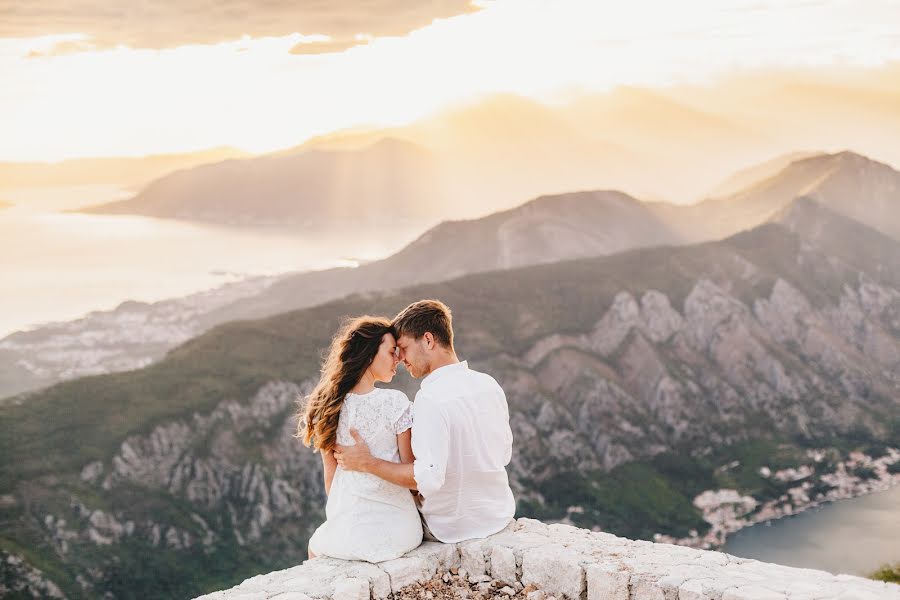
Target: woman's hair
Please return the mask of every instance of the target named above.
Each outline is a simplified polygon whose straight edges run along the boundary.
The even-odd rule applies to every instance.
[[[323,451],[330,451],[335,446],[339,415],[346,395],[359,381],[376,356],[385,333],[395,333],[389,319],[365,315],[345,321],[335,335],[321,370],[320,380],[298,412],[298,427],[295,437],[302,439],[304,445]]]

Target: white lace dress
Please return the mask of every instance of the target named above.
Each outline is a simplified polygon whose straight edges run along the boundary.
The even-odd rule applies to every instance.
[[[326,505],[326,521],[318,527],[310,539],[309,548],[315,554],[350,560],[362,560],[377,562],[397,558],[420,544],[423,536],[421,520],[412,495],[408,489],[383,480],[371,474],[344,470],[337,466]],[[337,444],[351,445],[355,443],[349,432],[350,427],[356,428],[368,446],[372,455],[382,459],[400,463],[400,458],[396,435],[412,427],[412,404],[403,392],[377,388],[364,395],[348,394],[341,409],[337,433]]]

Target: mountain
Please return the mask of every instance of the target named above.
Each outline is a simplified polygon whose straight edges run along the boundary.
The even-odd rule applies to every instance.
[[[457,200],[456,213],[474,217],[512,206],[523,197],[553,194],[575,189],[619,189],[638,196],[681,201],[692,199],[707,188],[710,177],[724,176],[738,166],[775,152],[765,136],[743,123],[722,118],[713,111],[700,111],[685,103],[674,101],[661,92],[624,86],[603,94],[581,94],[566,102],[547,104],[511,94],[494,95],[434,114],[406,126],[380,130],[381,135],[403,138],[431,150],[439,165],[447,194]],[[372,139],[373,131],[350,130],[312,140],[304,146],[315,148],[353,148]]]
[[[894,141],[900,128],[897,112],[897,92],[874,74],[865,81],[828,81],[801,75],[727,78],[712,85],[678,86],[659,91],[624,85],[603,93],[582,93],[547,104],[511,94],[489,96],[431,114],[403,126],[340,131],[306,141],[300,147],[251,159],[210,174],[203,171],[162,179],[142,192],[141,202],[126,205],[142,214],[242,223],[305,222],[285,208],[319,198],[347,197],[350,205],[362,207],[373,190],[354,175],[351,157],[386,138],[411,144],[427,155],[428,172],[423,174],[389,161],[382,167],[395,170],[396,184],[424,194],[425,201],[407,207],[424,209],[433,222],[450,218],[472,218],[513,207],[524,198],[582,189],[618,189],[635,196],[682,204],[706,197],[711,182],[721,180],[742,167],[802,148],[851,148],[898,162]],[[756,174],[749,173],[716,193],[731,192]],[[286,158],[310,154],[299,166]],[[330,168],[331,160],[344,166]],[[762,173],[771,175],[774,164]]]
[[[433,214],[442,201],[434,177],[432,160],[425,150],[411,143],[395,139],[382,139],[364,149],[349,151],[330,151],[310,150],[278,153],[251,158],[230,160],[174,172],[152,182],[133,198],[82,209],[78,212],[113,214],[135,214],[229,224],[260,225],[301,225],[309,229],[322,227],[350,231],[355,227],[387,226],[399,219],[415,222],[432,222]]]
[[[515,206],[524,198],[577,189],[596,189],[601,182],[621,182],[611,175],[638,168],[643,161],[627,148],[583,135],[583,124],[562,117],[559,110],[521,97],[503,94],[449,110],[402,127],[341,132],[312,139],[297,147],[261,156],[172,174],[153,182],[132,199],[91,209],[96,212],[124,212],[237,224],[302,223],[333,207],[337,218],[346,221],[348,212],[358,217],[365,226],[374,226],[369,217],[414,218],[432,223],[451,218],[478,217]]]
[[[401,129],[397,134],[430,149],[439,163],[447,194],[456,200],[454,215],[479,216],[516,206],[524,198],[561,193],[581,189],[630,189],[624,183],[635,180],[632,175],[647,161],[624,140],[612,140],[596,133],[603,132],[593,124],[572,117],[565,107],[553,106],[510,94],[487,97],[467,105],[443,111]]]
[[[711,182],[720,181],[742,167],[803,148],[833,150],[847,148],[900,165],[900,153],[895,142],[900,130],[900,96],[895,68],[889,66],[852,72],[836,70],[826,73],[807,70],[761,71],[706,82],[655,89],[621,86],[602,93],[578,93],[546,104],[510,94],[491,96],[426,116],[408,125],[386,128],[360,128],[319,137],[304,143],[302,149],[344,152],[361,149],[388,136],[418,145],[434,158],[444,197],[453,199],[455,213],[434,214],[434,220],[480,216],[516,205],[523,198],[578,189],[619,189],[636,196],[678,203],[692,202],[707,196]],[[97,177],[69,178],[56,181],[92,183]],[[87,171],[74,163],[66,171],[74,176]],[[38,175],[28,177],[28,185],[53,178]],[[0,182],[14,182],[0,166]],[[157,171],[156,176],[188,165],[179,165]],[[130,184],[147,183],[148,176]]]
[[[849,257],[860,255],[866,260],[854,263],[852,267],[862,271],[871,266],[868,260],[874,260],[876,267],[879,271],[887,269],[896,273],[900,262],[900,256],[892,253],[891,236],[884,235],[856,220],[837,214],[820,202],[809,197],[801,197],[772,216],[771,221],[782,225],[802,237],[805,242],[819,247],[832,248],[839,247],[843,249],[842,256]],[[854,253],[854,248],[862,245],[862,252]]]
[[[219,294],[207,294],[211,300],[190,300],[188,310],[178,309],[179,302],[164,302],[147,305],[128,303],[119,309],[66,324],[17,333],[0,340],[0,354],[6,367],[0,370],[0,397],[81,375],[140,367],[160,358],[168,349],[222,322],[235,319],[258,318],[335,299],[351,293],[374,292],[476,272],[620,252],[627,249],[664,244],[679,244],[714,239],[760,224],[786,208],[797,197],[816,198],[834,210],[889,233],[900,230],[895,209],[900,175],[887,165],[847,152],[832,155],[822,154],[792,162],[775,174],[750,184],[741,192],[686,207],[661,203],[643,203],[618,191],[583,192],[542,197],[519,207],[478,219],[440,223],[394,256],[352,269],[343,268],[284,276],[263,286],[252,285]],[[298,159],[316,151],[300,148],[284,154],[287,160]],[[748,171],[764,174],[782,158]],[[86,353],[84,339],[91,339],[91,351]]]
[[[776,175],[793,162],[825,154],[820,152],[791,152],[751,166],[738,171],[719,184],[706,195],[710,198],[714,198],[733,195],[752,185]]]
[[[439,281],[465,274],[552,262],[573,258],[610,254],[633,248],[676,243],[678,237],[637,200],[618,191],[572,193],[538,198],[519,207],[475,220],[445,222],[429,230],[406,247],[390,257],[352,269],[336,269],[285,277],[260,294],[239,300],[210,314],[207,318],[220,322],[243,318],[257,318],[342,297],[352,293],[390,290],[417,283]]]
[[[825,150],[832,153],[840,149],[851,148],[864,155],[875,156],[891,164],[900,165],[900,151],[895,142],[900,132],[900,89],[896,66],[891,65],[880,68],[862,70],[835,68],[823,70],[785,69],[777,72],[759,71],[723,78],[711,86],[708,82],[670,87],[666,91],[668,96],[705,112],[713,112],[729,120],[756,129],[772,142],[758,160],[792,151],[799,147]]]
[[[693,240],[718,239],[764,222],[799,197],[808,197],[818,201],[835,212],[847,216],[900,240],[900,173],[888,165],[849,151],[832,154],[821,154],[793,162],[773,176],[763,179],[732,195],[704,201],[685,208],[661,204],[653,205],[657,215],[686,237]]]
[[[516,208],[474,220],[445,222],[430,230],[411,244],[382,263],[391,271],[410,272],[431,272],[430,277],[451,278],[462,274],[554,262],[568,259],[613,254],[628,249],[679,243],[679,238],[640,201],[623,193],[611,190],[571,193],[541,197]]]
[[[215,325],[234,319],[256,318],[324,302],[353,293],[388,290],[421,282],[442,280],[463,274],[614,253],[631,248],[678,243],[678,237],[638,200],[616,191],[578,193],[541,197],[516,208],[475,220],[445,222],[431,229],[393,256],[354,268],[341,268],[259,279],[184,298],[150,304],[129,302],[112,311],[93,313],[78,321],[44,326],[30,331],[14,333],[0,340],[0,390],[0,398],[78,376],[138,368],[162,357],[168,350]]]
[[[73,159],[50,163],[34,162],[0,162],[0,189],[43,187],[57,187],[96,184],[115,184],[125,187],[140,186],[171,171],[219,161],[247,156],[245,152],[229,147],[221,147],[202,151],[121,158],[95,158]]]
[[[710,194],[710,185],[726,179],[740,169],[779,157],[779,164],[801,147],[833,152],[847,147],[898,166],[900,153],[894,141],[900,133],[900,117],[896,70],[887,67],[864,72],[824,74],[801,70],[760,72],[656,90],[625,85],[600,93],[577,93],[545,104],[507,94],[490,97],[426,117],[410,125],[378,131],[382,134],[403,138],[428,148],[451,173],[444,179],[454,188],[453,196],[468,210],[485,209],[465,216],[475,216],[514,205],[521,198],[576,189],[618,189],[638,197],[682,204],[738,192],[754,181],[777,174],[776,164],[766,165],[758,178],[754,173]],[[373,132],[353,129],[309,142],[313,145],[358,144]],[[477,197],[475,207],[466,201]]]
[[[195,298],[146,304],[128,303],[113,311],[94,314],[77,321],[15,333],[0,342],[0,398],[72,377],[140,367],[158,359],[170,348],[218,324],[236,319],[257,318],[336,299],[351,293],[374,292],[471,273],[582,257],[611,254],[632,248],[703,241],[729,235],[764,222],[787,207],[795,197],[814,197],[835,210],[888,233],[898,230],[898,211],[893,210],[900,175],[889,166],[852,153],[822,154],[792,162],[776,174],[755,182],[739,193],[689,206],[642,202],[616,191],[582,192],[541,197],[522,206],[478,219],[443,222],[393,256],[357,267],[287,275],[260,285],[236,286],[222,293],[200,294]],[[294,158],[306,156],[310,148],[299,148],[285,154]],[[780,159],[749,171],[765,174]],[[90,350],[85,349],[85,340],[90,340]]]
[[[510,473],[520,515],[564,518],[577,496],[579,523],[645,539],[657,531],[680,536],[704,524],[690,499],[709,487],[734,487],[762,498],[787,492],[759,475],[759,464],[771,464],[787,444],[809,447],[898,444],[900,434],[900,243],[804,198],[771,221],[719,242],[631,250],[612,255],[467,275],[456,279],[346,298],[260,320],[225,323],[171,351],[162,361],[143,369],[70,381],[0,406],[0,550],[24,572],[52,581],[69,595],[183,597],[232,585],[247,576],[295,564],[305,556],[305,541],[324,516],[320,460],[293,438],[295,402],[317,377],[321,351],[344,316],[365,313],[392,314],[414,299],[439,296],[453,308],[460,356],[498,379],[508,395],[515,447]],[[404,376],[396,384],[411,393],[416,385]]]

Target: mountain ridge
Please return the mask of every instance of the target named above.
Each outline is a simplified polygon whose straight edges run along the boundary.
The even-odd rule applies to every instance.
[[[54,373],[85,374],[99,371],[93,360],[83,360],[80,334],[89,335],[96,349],[118,356],[115,369],[144,365],[158,359],[168,348],[217,324],[234,319],[257,318],[335,299],[345,294],[371,292],[420,282],[435,281],[471,272],[507,268],[590,255],[605,255],[636,247],[697,242],[715,237],[715,231],[730,235],[744,228],[745,223],[761,224],[792,201],[794,190],[807,191],[808,185],[780,185],[789,191],[773,197],[761,211],[753,195],[779,182],[780,173],[752,184],[741,198],[749,209],[718,198],[692,207],[643,202],[617,190],[592,191],[540,196],[519,206],[479,218],[439,223],[391,257],[349,268],[286,275],[221,294],[222,298],[207,301],[209,307],[199,308],[190,302],[191,319],[173,320],[174,302],[143,306],[131,305],[120,311],[54,327],[11,335],[0,342],[0,350],[10,365],[30,365],[45,375],[37,376],[22,366],[0,370],[0,388],[8,394],[34,388],[54,379]],[[848,195],[860,207],[879,206],[868,197],[885,198],[890,186],[883,183],[861,186],[857,195],[829,193],[839,199]],[[854,162],[869,165],[868,159],[847,155],[820,155],[821,163],[832,161],[852,170]],[[871,162],[876,171],[900,182],[900,175],[883,163]],[[891,211],[871,210],[868,221],[891,222]],[[135,323],[145,323],[146,332],[137,337],[132,334]],[[801,167],[807,180],[812,169],[821,174],[822,167]],[[42,359],[42,353],[56,358]]]
[[[685,535],[705,524],[690,498],[718,482],[716,468],[755,451],[740,445],[762,444],[766,455],[786,444],[886,444],[900,441],[900,272],[877,268],[879,255],[900,255],[898,243],[885,236],[872,236],[872,244],[832,243],[830,235],[810,243],[780,223],[769,223],[719,242],[635,249],[618,254],[481,273],[389,291],[361,294],[259,320],[226,322],[170,351],[162,361],[140,370],[85,378],[56,385],[22,402],[0,405],[0,517],[14,525],[0,530],[2,548],[45,548],[31,556],[63,589],[126,594],[133,585],[171,596],[220,589],[241,576],[299,562],[312,529],[323,518],[320,461],[293,438],[297,402],[317,377],[321,352],[343,317],[362,313],[391,314],[420,297],[440,297],[453,308],[459,355],[497,378],[507,394],[515,443],[509,478],[523,514],[558,520],[571,504],[559,490],[576,491],[584,512],[577,519],[634,536]],[[755,462],[748,461],[740,489],[764,499],[785,493],[760,477]],[[868,229],[841,217],[828,226],[850,238]],[[394,383],[411,394],[415,384],[405,374]],[[124,576],[140,563],[137,578]]]
[[[384,138],[362,149],[345,151],[311,149],[281,152],[249,158],[234,159],[173,172],[152,182],[133,198],[84,208],[78,212],[109,214],[132,214],[230,224],[269,225],[300,225],[309,228],[323,227],[346,230],[359,220],[373,224],[386,224],[397,218],[429,222],[430,216],[423,208],[423,201],[440,202],[434,178],[432,160],[426,150],[412,143],[390,138]]]

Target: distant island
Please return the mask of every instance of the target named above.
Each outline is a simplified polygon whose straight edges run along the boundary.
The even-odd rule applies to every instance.
[[[426,150],[412,143],[387,138],[361,149],[350,151],[302,149],[250,158],[226,160],[172,172],[151,182],[132,198],[78,209],[78,212],[97,214],[130,214],[236,226],[299,226],[315,230],[357,220],[370,224],[395,225],[398,219],[424,223],[431,221],[442,201],[439,197],[433,160]]]

